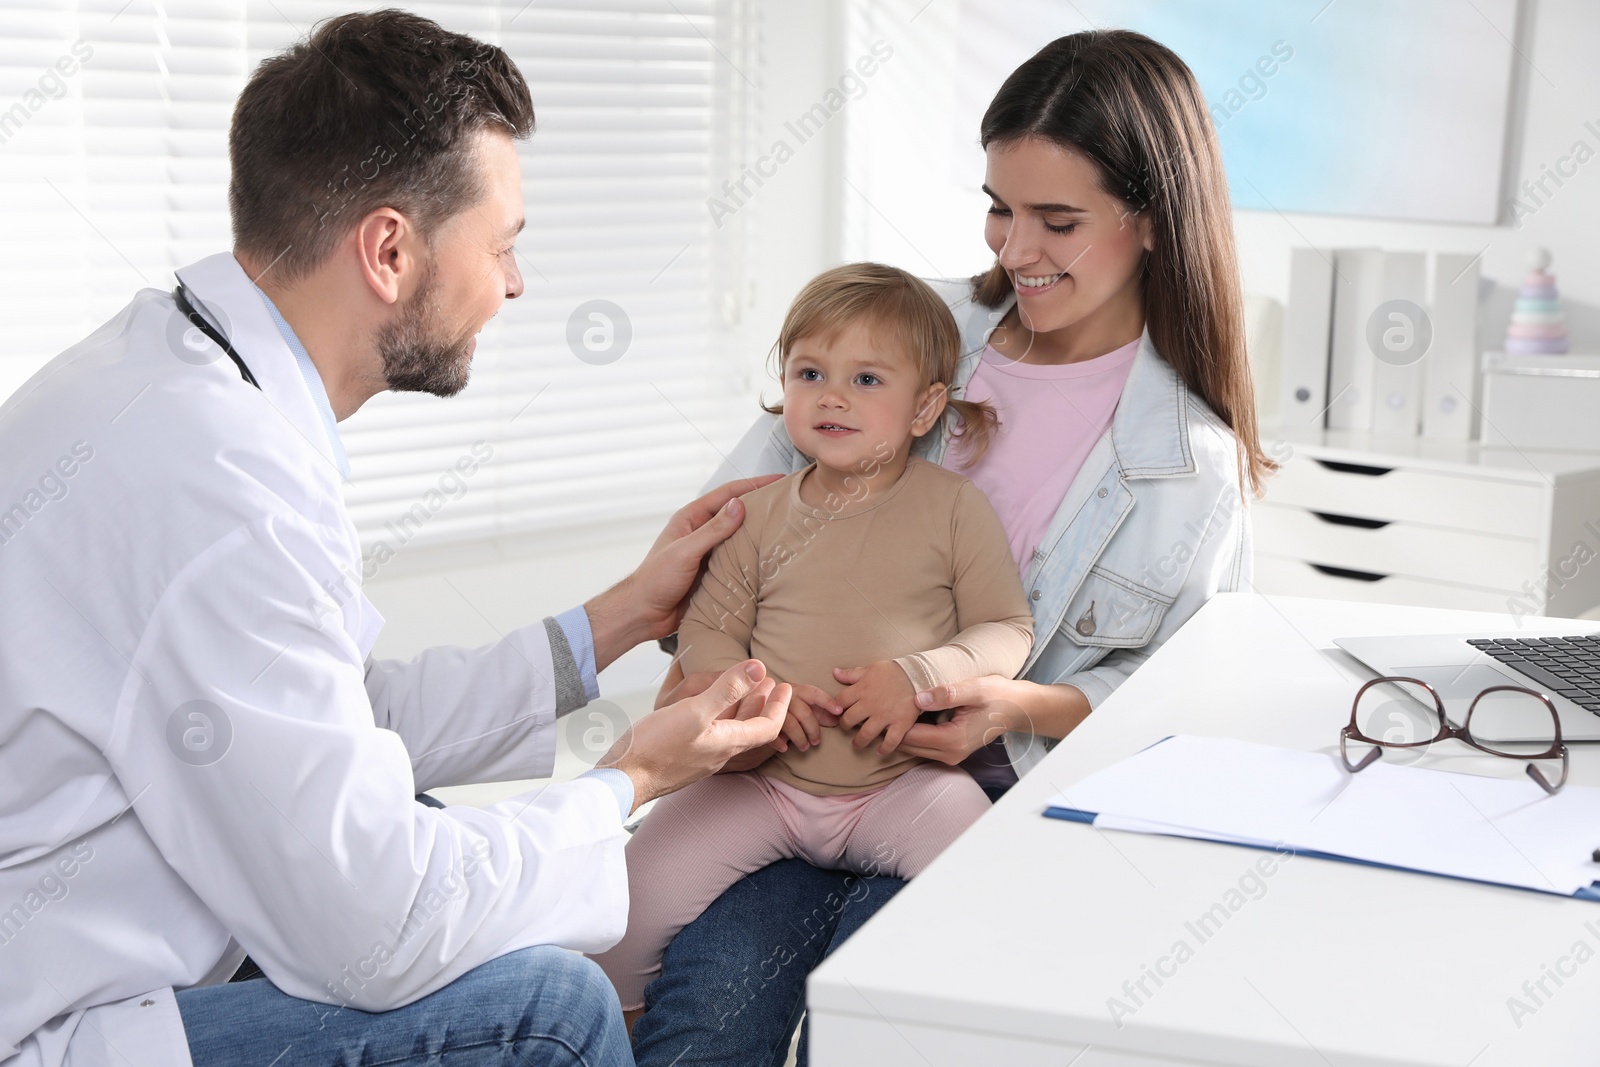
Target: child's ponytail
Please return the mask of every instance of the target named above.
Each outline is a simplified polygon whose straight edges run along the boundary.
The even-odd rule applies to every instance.
[[[992,406],[986,403],[950,398],[947,402],[947,418],[953,415],[955,422],[950,431],[951,439],[948,448],[953,449],[959,447],[961,466],[969,468],[976,464],[992,442],[1000,424],[998,414]]]

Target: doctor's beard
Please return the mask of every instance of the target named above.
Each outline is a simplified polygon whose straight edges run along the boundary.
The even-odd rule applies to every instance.
[[[423,392],[442,397],[454,396],[466,387],[470,374],[472,333],[457,339],[441,339],[443,316],[436,298],[437,280],[431,263],[415,293],[398,317],[381,328],[376,340],[389,390]]]

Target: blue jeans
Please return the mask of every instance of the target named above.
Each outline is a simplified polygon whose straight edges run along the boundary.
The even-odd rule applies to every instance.
[[[906,883],[891,877],[864,878],[843,872],[818,870],[800,859],[778,862],[740,880],[676,937],[664,955],[661,975],[645,989],[645,1012],[633,1027],[634,1053],[639,1067],[693,1067],[700,1064],[728,1067],[782,1067],[796,1022],[804,1009],[806,976],[821,960],[842,943]],[[803,1032],[797,1061],[804,1067],[807,1057]]]
[[[353,1067],[449,1064],[453,1067],[625,1067],[633,1063],[617,996],[598,966],[579,955],[549,946],[514,951],[471,970],[446,987],[404,1007],[377,1014],[289,997],[263,978],[179,991],[177,1000],[195,1067]]]

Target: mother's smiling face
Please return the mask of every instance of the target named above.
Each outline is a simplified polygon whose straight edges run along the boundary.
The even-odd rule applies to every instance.
[[[1102,189],[1099,167],[1079,153],[1037,136],[989,144],[984,189],[992,201],[985,228],[985,239],[1010,278],[1018,296],[1018,311],[1024,325],[1035,333],[1049,333],[1107,315],[1118,317],[1140,306],[1140,287],[1145,258],[1153,244],[1149,217]]]

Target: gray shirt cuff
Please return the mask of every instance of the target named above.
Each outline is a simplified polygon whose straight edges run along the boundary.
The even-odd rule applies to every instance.
[[[595,650],[591,626],[585,607],[580,605],[554,617],[565,635],[578,667],[588,699],[593,700],[599,696]]]
[[[556,698],[556,716],[561,716],[585,705],[592,697],[581,665],[568,638],[567,631],[556,618],[546,617],[543,622],[550,646]],[[589,677],[593,678],[593,658],[591,650],[589,657]]]

